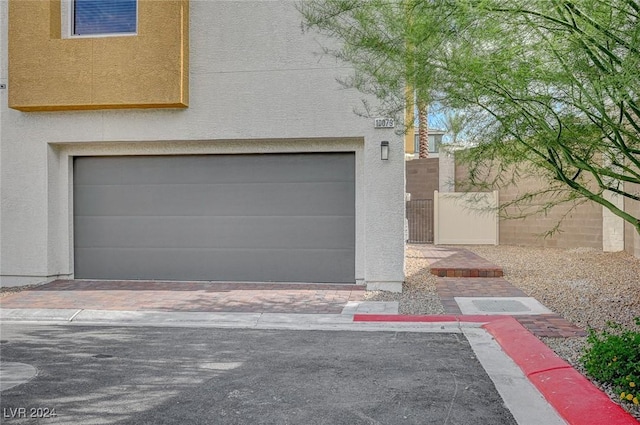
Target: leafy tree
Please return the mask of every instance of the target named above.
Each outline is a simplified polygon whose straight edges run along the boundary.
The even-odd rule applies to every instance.
[[[447,111],[443,116],[440,122],[440,124],[442,127],[451,138],[451,143],[456,145],[461,141],[460,137],[467,129],[470,119],[467,115],[462,112],[458,111]]]
[[[465,151],[461,158],[469,164],[471,185],[513,183],[521,173],[533,173],[548,183],[542,191],[525,194],[515,202],[527,202],[544,210],[562,202],[592,201],[604,206],[640,231],[640,219],[612,202],[609,194],[615,194],[633,202],[640,202],[637,186],[640,182],[640,2],[636,0],[304,0],[299,6],[308,26],[343,41],[340,46],[326,51],[354,65],[353,77],[346,84],[382,100],[379,113],[400,114],[404,106],[404,87],[412,87],[426,103],[436,102],[452,109],[465,111],[473,120],[468,136],[475,139],[477,147]]]

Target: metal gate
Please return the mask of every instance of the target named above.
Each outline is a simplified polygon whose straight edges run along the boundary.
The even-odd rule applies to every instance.
[[[407,201],[406,206],[406,211],[408,223],[408,243],[434,243],[434,216],[433,199],[420,199],[416,200]]]

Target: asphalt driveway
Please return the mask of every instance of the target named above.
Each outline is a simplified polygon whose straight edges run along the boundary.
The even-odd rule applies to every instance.
[[[31,381],[2,392],[3,423],[90,424],[466,424],[483,425],[516,424],[512,414],[506,409],[491,380],[485,372],[463,333],[445,333],[262,330],[182,328],[53,326],[3,323],[1,353],[3,362],[21,362],[34,366],[39,373]],[[55,409],[56,417],[42,419],[17,417],[22,407],[28,417],[31,409]]]

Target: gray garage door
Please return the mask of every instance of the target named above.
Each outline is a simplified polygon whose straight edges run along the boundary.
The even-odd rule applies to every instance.
[[[74,163],[74,229],[75,278],[87,279],[133,279],[303,282],[332,282],[351,283],[355,282],[355,155],[351,153],[304,154],[96,157],[77,157]]]

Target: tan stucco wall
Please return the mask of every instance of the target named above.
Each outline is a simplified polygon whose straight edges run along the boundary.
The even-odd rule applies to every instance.
[[[569,209],[570,205],[558,205],[546,213],[530,216],[524,219],[500,219],[500,230],[499,239],[501,244],[512,245],[570,248],[584,247],[602,249],[602,230],[603,222],[601,206],[592,202],[587,202],[576,207],[561,223],[560,231],[550,236],[544,237],[545,233],[554,228]],[[538,190],[546,185],[544,181],[533,177],[524,177],[518,180],[518,184],[505,187],[495,187],[499,192],[500,206],[525,193]],[[456,181],[462,181],[467,178],[467,168],[457,164],[456,169]]]
[[[184,107],[188,106],[188,77],[189,25],[188,0],[139,0],[138,19],[138,35],[132,36],[81,38],[61,38],[61,0],[9,0],[9,78],[8,91],[10,108],[26,111],[120,108],[136,108]]]

